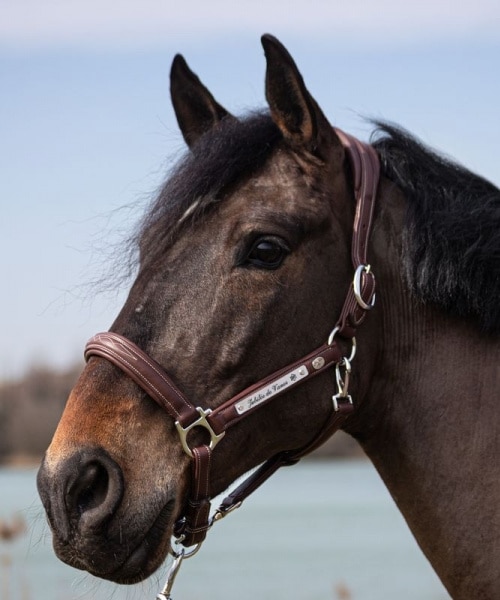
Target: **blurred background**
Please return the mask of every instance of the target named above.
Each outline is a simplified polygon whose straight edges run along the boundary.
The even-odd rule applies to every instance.
[[[276,35],[292,53],[310,89],[333,124],[367,140],[372,127],[366,118],[382,118],[401,124],[428,143],[499,186],[500,4],[495,0],[440,0],[405,3],[395,0],[335,2],[324,0],[183,1],[133,0],[0,0],[0,254],[1,258],[0,333],[0,515],[0,600],[154,598],[157,581],[125,590],[104,584],[56,562],[34,487],[36,466],[50,438],[81,365],[82,348],[90,336],[109,327],[126,294],[128,280],[116,276],[116,262],[123,250],[123,240],[184,148],[169,101],[168,76],[172,57],[179,51],[222,104],[235,114],[264,105],[264,59],[259,38],[265,31]],[[415,544],[374,471],[349,441],[341,438],[312,461],[279,475],[238,515],[222,525],[208,548],[180,575],[178,597],[251,595],[364,600],[443,599],[448,597]],[[217,578],[217,561],[225,560],[230,547],[235,563],[230,583]]]

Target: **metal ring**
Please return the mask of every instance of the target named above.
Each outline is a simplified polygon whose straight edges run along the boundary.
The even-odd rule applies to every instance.
[[[362,293],[361,286],[361,278],[363,273],[370,274],[375,282],[375,277],[371,269],[371,265],[362,265],[358,266],[355,272],[353,280],[353,289],[355,298],[358,304],[362,309],[366,310],[370,310],[374,307],[375,303],[375,293],[372,294],[369,304],[364,301],[361,294]]]
[[[186,551],[186,548],[182,548],[178,551],[175,551],[172,546],[170,543],[169,554],[176,559],[182,555],[182,558],[185,559],[189,558],[195,555],[201,547],[202,543],[201,541],[192,547],[193,549],[189,551]],[[178,538],[176,538],[174,543],[177,545],[181,544],[185,537],[186,536],[182,535]]]
[[[339,331],[339,327],[337,325],[331,332],[328,338],[327,343],[330,347],[331,346],[334,340],[335,336],[338,332]]]
[[[354,358],[356,354],[357,345],[356,342],[356,338],[352,336],[351,341],[352,345],[350,357],[346,360],[350,363]],[[328,338],[327,343],[330,347],[332,345],[335,337],[338,332],[339,332],[340,329],[337,325],[331,332]]]
[[[202,542],[200,542],[194,546],[193,549],[188,552],[185,552],[184,555],[184,560],[193,556],[198,552],[202,545]]]

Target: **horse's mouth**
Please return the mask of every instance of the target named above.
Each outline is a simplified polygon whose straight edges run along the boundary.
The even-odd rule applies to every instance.
[[[72,567],[87,571],[92,575],[120,584],[133,584],[144,580],[156,571],[162,564],[170,548],[170,539],[172,531],[175,505],[175,499],[170,499],[161,510],[149,529],[138,541],[109,539],[104,531],[99,540],[93,539],[83,543],[80,550],[67,544],[60,544],[56,542],[54,546],[58,557]],[[123,550],[124,546],[130,548],[129,552]],[[115,566],[118,557],[119,566]],[[114,550],[118,546],[118,553]]]
[[[172,525],[172,517],[174,512],[175,500],[171,499],[162,509],[152,525],[143,538],[135,547],[119,568],[104,576],[106,578],[116,583],[125,584],[133,584],[142,581],[151,575],[163,562],[170,548],[170,541]]]

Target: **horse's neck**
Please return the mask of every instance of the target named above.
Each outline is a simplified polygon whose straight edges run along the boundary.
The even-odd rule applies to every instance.
[[[500,551],[500,480],[497,460],[500,455],[500,397],[500,353],[498,341],[484,336],[471,324],[446,316],[436,308],[422,305],[411,299],[399,277],[397,282],[389,268],[377,279],[379,307],[377,359],[371,365],[372,376],[367,383],[358,421],[354,421],[353,429],[385,482],[423,550],[454,599],[495,599],[500,595],[500,571],[497,564]],[[386,222],[380,224],[376,237],[386,237],[390,224],[385,214]],[[398,242],[386,244],[387,252],[397,253]]]

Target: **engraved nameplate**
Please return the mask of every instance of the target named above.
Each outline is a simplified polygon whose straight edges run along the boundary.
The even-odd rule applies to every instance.
[[[261,388],[257,390],[253,393],[243,398],[237,403],[235,407],[238,414],[242,414],[256,406],[266,401],[278,393],[283,391],[296,383],[308,375],[308,371],[306,366],[302,365],[278,379],[269,385]]]

